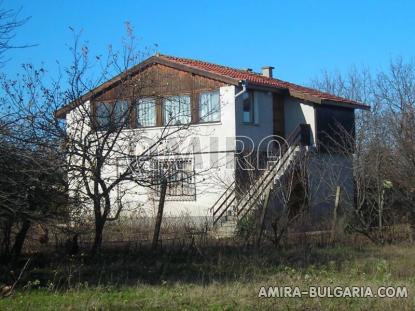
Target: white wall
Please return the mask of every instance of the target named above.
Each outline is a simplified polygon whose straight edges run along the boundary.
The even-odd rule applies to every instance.
[[[184,215],[202,218],[212,214],[209,210],[226,188],[234,179],[235,122],[235,86],[225,86],[220,88],[221,112],[221,122],[191,125],[188,129],[181,130],[168,137],[166,144],[171,144],[180,148],[171,151],[175,153],[191,153],[196,152],[200,154],[188,155],[182,155],[184,159],[192,158],[196,174],[196,200],[190,201],[174,201],[167,199],[164,211],[165,217],[180,217]],[[125,182],[119,186],[119,190],[126,193],[122,200],[126,213],[138,213],[150,216],[154,216],[157,211],[158,200],[153,190],[145,187],[141,187],[131,182]],[[136,145],[138,141],[143,141],[143,137],[157,142],[161,136],[165,137],[177,129],[177,127],[172,127],[162,134],[163,128],[154,127],[141,129],[125,130],[119,140],[119,146],[114,148],[125,148],[125,144]],[[67,131],[79,130],[80,124],[76,109],[67,114]],[[115,178],[117,174],[117,167],[114,162],[109,164],[104,170],[104,178]],[[112,201],[116,202],[118,192],[116,188],[111,194]],[[134,146],[134,150],[139,154],[140,152]]]
[[[245,136],[251,138],[253,142],[255,149],[260,145],[260,149],[266,149],[266,143],[261,143],[264,138],[273,135],[273,96],[271,92],[266,92],[254,91],[254,99],[258,107],[258,124],[248,124],[244,123],[242,118],[243,112],[243,95],[238,96],[236,100],[235,110],[236,120],[236,135],[240,137],[240,139]]]
[[[254,92],[258,103],[259,122],[255,126],[242,123],[242,95],[235,99],[236,88],[232,86],[225,86],[220,88],[221,107],[221,122],[191,125],[188,130],[176,133],[170,139],[176,139],[180,147],[176,152],[192,153],[199,150],[202,154],[197,154],[182,156],[186,158],[191,157],[194,161],[196,176],[196,201],[175,201],[167,200],[164,212],[166,217],[180,217],[187,215],[202,219],[211,216],[210,209],[226,188],[234,179],[234,164],[235,138],[239,136],[246,136],[251,138],[256,148],[263,138],[273,134],[273,95],[268,92]],[[120,184],[120,189],[126,192],[123,202],[126,207],[126,213],[137,213],[153,217],[157,211],[158,201],[152,190],[129,183]],[[316,129],[315,110],[314,106],[291,97],[286,97],[284,102],[285,132],[288,136],[300,123],[307,123],[311,125],[313,145],[316,140]],[[121,141],[130,143],[145,137],[156,140],[164,129],[155,127],[142,129],[125,130],[123,134],[125,136]],[[67,116],[68,131],[79,131],[83,125],[79,121],[80,108],[71,111]],[[117,167],[113,163],[106,168],[105,173],[108,178],[115,177],[117,172]],[[351,172],[346,172],[346,185],[347,193],[351,193],[354,189],[350,188]],[[314,202],[315,205],[321,205],[321,212],[332,203],[328,202]],[[321,189],[321,196],[328,197],[327,190]],[[311,187],[318,192],[315,188],[318,183],[314,178]],[[112,199],[114,203],[118,193],[114,189]],[[84,105],[89,108],[89,101]],[[311,174],[317,177],[317,172]],[[317,171],[316,164],[313,169]],[[174,126],[170,130],[175,130]]]
[[[242,118],[243,110],[242,111],[243,95],[239,96],[236,100],[235,110],[236,120],[236,135],[241,137],[246,136],[251,138],[254,143],[255,147],[259,145],[264,138],[273,134],[273,97],[272,93],[268,92],[255,91],[254,96],[258,102],[259,106],[259,124],[246,124],[242,122]],[[313,104],[304,103],[303,101],[292,97],[285,97],[284,100],[284,127],[285,135],[288,136],[300,124],[310,124],[312,132],[312,143],[315,144],[316,140],[316,131],[315,108]],[[266,145],[261,144],[261,147]]]
[[[186,159],[190,157],[194,159],[196,178],[196,201],[173,201],[167,200],[164,209],[164,215],[167,217],[179,217],[182,215],[205,217],[211,214],[209,210],[228,185],[233,181],[234,172],[233,167],[233,158],[235,130],[235,103],[234,98],[235,90],[235,86],[226,86],[220,88],[221,107],[221,121],[208,124],[199,124],[190,126],[189,130],[185,132],[181,132],[177,135],[173,135],[172,139],[178,138],[180,142],[180,148],[183,153],[189,153],[201,151],[203,154],[189,155],[182,156]],[[135,197],[130,201],[143,203],[142,211],[150,216],[156,214],[158,201],[154,196],[148,195],[153,191],[146,189],[136,188]],[[147,128],[145,134],[151,137],[155,137],[160,134],[160,128]]]
[[[291,97],[285,97],[284,104],[285,131],[286,137],[300,124],[310,124],[312,132],[312,144],[315,145],[316,141],[316,130],[315,109],[314,105],[306,103],[298,99]]]

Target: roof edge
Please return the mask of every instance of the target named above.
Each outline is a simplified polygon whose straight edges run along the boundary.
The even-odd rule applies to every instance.
[[[85,94],[56,110],[54,115],[58,118],[64,119],[67,113],[78,106],[107,90],[123,80],[125,77],[129,77],[137,74],[151,65],[158,64],[179,70],[188,72],[232,85],[240,85],[240,80],[207,71],[188,65],[176,63],[158,55],[154,55],[124,72],[120,73],[120,74],[96,87]]]

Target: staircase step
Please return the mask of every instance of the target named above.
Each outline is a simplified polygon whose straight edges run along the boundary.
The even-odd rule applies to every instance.
[[[257,205],[266,198],[266,193],[278,187],[278,182],[294,162],[300,152],[300,147],[296,146],[293,146],[280,156],[278,160],[269,162],[268,167],[264,174],[258,178],[244,194],[236,202],[235,195],[235,189],[233,189],[230,195],[226,196],[225,203],[222,203],[221,207],[224,206],[225,214],[220,219],[216,219],[216,225],[208,232],[217,237],[230,237],[234,235],[236,231],[238,222],[238,217],[244,217],[253,211],[254,211]],[[232,203],[227,203],[230,197],[232,198]],[[236,211],[238,211],[238,216],[236,216]]]

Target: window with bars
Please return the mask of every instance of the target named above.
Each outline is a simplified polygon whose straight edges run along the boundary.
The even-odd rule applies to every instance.
[[[154,177],[157,185],[156,190],[159,194],[161,189],[161,182],[162,178],[167,178],[166,200],[195,200],[196,196],[195,176],[193,168],[193,161],[190,159],[158,159],[153,161],[154,173]]]

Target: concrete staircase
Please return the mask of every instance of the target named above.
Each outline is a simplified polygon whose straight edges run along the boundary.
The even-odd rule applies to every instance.
[[[216,224],[210,232],[210,234],[217,238],[230,238],[235,236],[237,228],[238,222],[236,215],[228,215],[224,217],[223,216],[222,222],[221,220],[220,224]]]
[[[234,182],[229,186],[213,206],[211,209],[213,216],[213,224],[211,230],[209,231],[210,235],[220,238],[229,238],[234,236],[236,232],[238,223],[263,204],[268,192],[272,191],[290,167],[294,166],[300,154],[306,150],[306,146],[309,145],[309,139],[304,139],[304,135],[310,135],[304,131],[310,131],[309,126],[302,125],[291,134],[287,140],[285,147],[280,154],[279,158],[272,162],[268,162],[268,167],[254,183],[249,188],[245,193],[236,195],[236,186]]]

